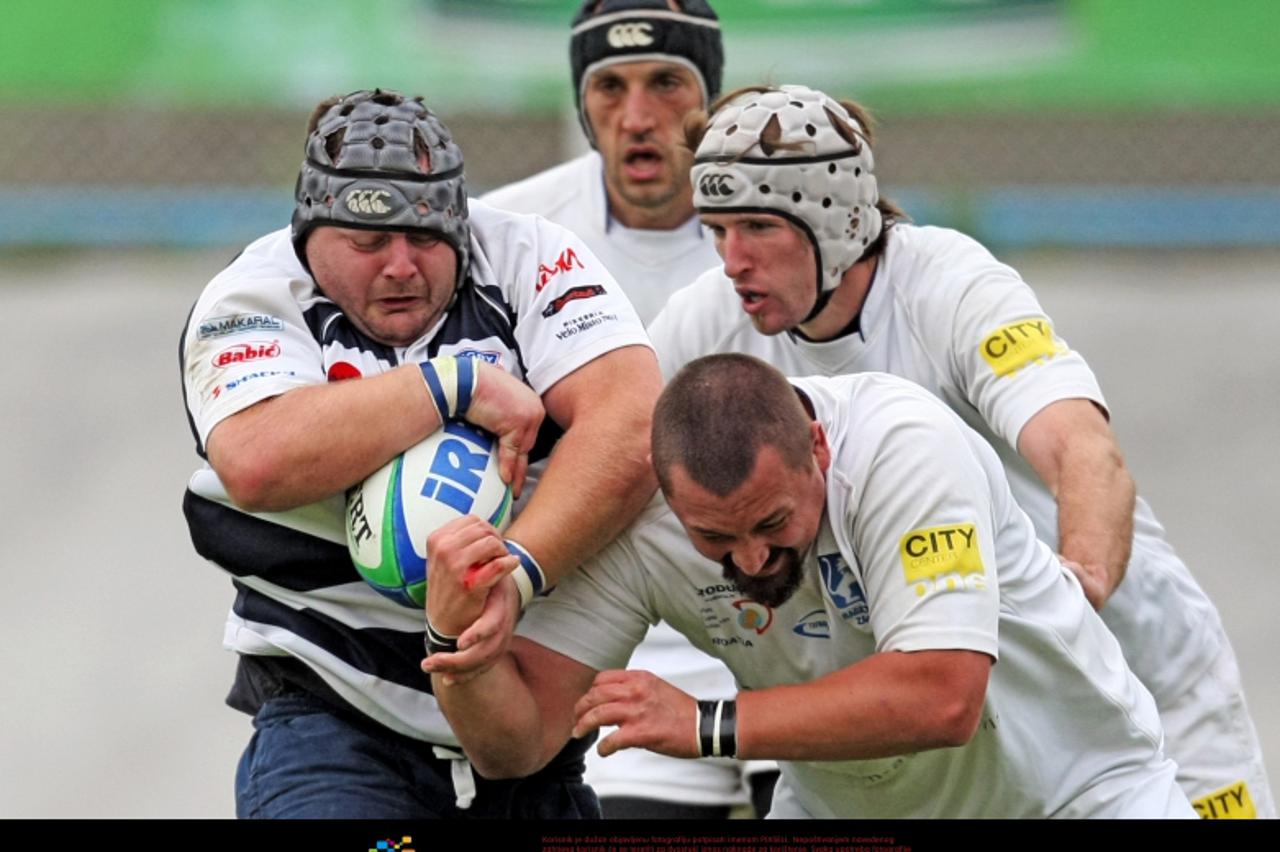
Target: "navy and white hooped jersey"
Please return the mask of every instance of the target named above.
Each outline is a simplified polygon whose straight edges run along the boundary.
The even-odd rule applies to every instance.
[[[222,420],[262,400],[305,386],[368,376],[444,354],[470,355],[500,366],[542,394],[562,378],[602,354],[628,345],[648,345],[646,334],[627,299],[596,257],[572,233],[535,217],[505,213],[474,202],[470,208],[472,265],[468,282],[460,286],[457,301],[436,325],[408,347],[388,347],[364,336],[320,290],[295,256],[288,228],[258,239],[208,284],[192,311],[180,347],[185,399],[201,457],[209,432]],[[423,615],[379,595],[354,572],[345,543],[343,494],[283,512],[246,513],[232,506],[215,472],[206,464],[191,479],[183,504],[196,550],[232,574],[238,593],[227,623],[223,645],[242,654],[287,655],[302,660],[347,702],[374,719],[407,736],[442,744],[456,743],[421,670]],[[525,499],[558,434],[552,423],[538,438]],[[371,417],[394,416],[394,412],[370,412]]]

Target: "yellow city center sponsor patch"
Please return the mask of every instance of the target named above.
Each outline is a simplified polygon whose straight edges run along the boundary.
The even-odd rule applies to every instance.
[[[997,376],[1010,375],[1031,362],[1042,358],[1047,360],[1066,350],[1066,345],[1055,339],[1051,325],[1046,319],[1027,319],[1000,327],[986,337],[980,345],[980,351],[985,361],[990,365]]]
[[[1257,812],[1245,782],[1240,781],[1192,801],[1193,806],[1202,819],[1257,819]]]
[[[914,530],[903,536],[900,542],[900,553],[906,581],[915,586],[917,595],[922,596],[938,588],[953,590],[962,588],[980,589],[985,587],[985,573],[976,536],[976,527],[972,524],[956,524]]]

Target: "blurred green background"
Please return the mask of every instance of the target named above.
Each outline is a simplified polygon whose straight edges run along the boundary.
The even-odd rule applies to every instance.
[[[903,203],[919,222],[955,225],[997,245],[1252,245],[1280,243],[1280,4],[1268,0],[874,0],[729,0],[718,4],[727,49],[726,88],[753,82],[802,82],[863,101],[881,120],[877,161],[883,191]],[[568,86],[567,37],[575,0],[7,0],[0,49],[0,245],[215,245],[239,243],[286,221],[308,108],[324,96],[375,85],[423,93],[463,142],[473,193],[550,166],[581,149]]]
[[[881,121],[877,160],[883,191],[903,203],[919,222],[960,226],[999,246],[1082,244],[1225,246],[1280,243],[1280,3],[1270,0],[894,0],[733,0],[718,4],[727,55],[726,88],[752,82],[803,82],[865,102]],[[0,52],[0,246],[79,244],[235,244],[285,222],[309,106],[331,94],[381,85],[424,94],[463,142],[472,193],[521,177],[581,150],[568,83],[567,43],[573,0],[7,0]]]

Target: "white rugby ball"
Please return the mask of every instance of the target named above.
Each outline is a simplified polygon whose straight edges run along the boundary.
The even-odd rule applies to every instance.
[[[497,439],[493,435],[465,422],[451,420],[422,442],[404,452],[348,492],[346,502],[347,542],[352,560],[359,574],[380,593],[408,607],[421,608],[425,605],[428,569],[426,557],[427,538],[434,530],[454,519],[470,513],[484,519],[502,531],[510,521],[512,493],[499,475]]]

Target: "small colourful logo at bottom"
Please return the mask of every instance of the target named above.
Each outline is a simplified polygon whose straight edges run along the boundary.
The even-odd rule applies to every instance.
[[[371,847],[367,852],[416,852],[410,845],[413,837],[405,836],[398,841],[392,839],[380,840],[376,841],[375,846]]]

